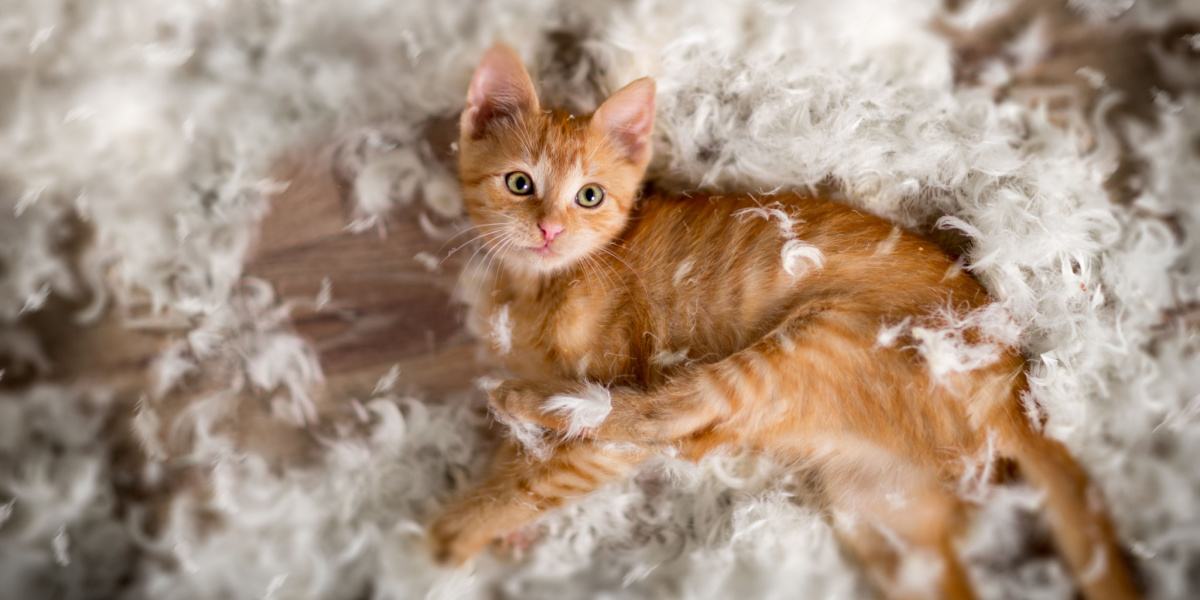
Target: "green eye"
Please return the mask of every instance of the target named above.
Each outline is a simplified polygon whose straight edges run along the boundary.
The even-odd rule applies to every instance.
[[[529,175],[523,172],[517,171],[509,173],[505,176],[505,182],[509,191],[516,195],[521,196],[531,195],[534,191],[534,185]]]
[[[603,188],[596,184],[588,184],[579,190],[576,196],[576,203],[580,206],[586,208],[594,208],[600,205],[606,195]]]

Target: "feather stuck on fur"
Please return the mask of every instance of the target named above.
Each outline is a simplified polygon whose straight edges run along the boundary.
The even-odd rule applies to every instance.
[[[552,396],[546,400],[543,411],[550,413],[559,413],[567,417],[569,423],[567,433],[568,437],[579,437],[584,431],[597,427],[603,423],[612,409],[612,399],[611,394],[607,388],[598,384],[589,382],[576,393],[568,395],[561,394]]]
[[[798,277],[804,274],[810,267],[820,269],[824,264],[824,254],[816,247],[797,239],[792,216],[787,213],[780,204],[776,203],[764,207],[748,208],[739,210],[733,213],[734,218],[743,218],[751,216],[768,220],[777,220],[780,234],[784,242],[780,252],[783,269],[793,277]]]
[[[499,308],[493,316],[491,320],[491,339],[495,348],[501,355],[508,354],[512,348],[512,325],[510,319],[508,306],[504,305]]]

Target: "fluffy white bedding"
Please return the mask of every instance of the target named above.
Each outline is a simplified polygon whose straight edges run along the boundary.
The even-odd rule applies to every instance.
[[[425,121],[458,111],[473,63],[493,40],[506,39],[535,64],[548,100],[587,110],[604,90],[649,73],[659,83],[655,175],[676,185],[757,190],[833,185],[852,203],[915,227],[957,229],[971,239],[966,264],[995,293],[1033,363],[1033,394],[1047,416],[1046,433],[1064,440],[1095,476],[1156,598],[1182,598],[1200,593],[1200,366],[1196,328],[1168,315],[1200,299],[1200,101],[1189,94],[1155,104],[1160,128],[1123,120],[1119,126],[1146,167],[1132,204],[1113,201],[1103,185],[1118,163],[1116,133],[1095,113],[1063,124],[1043,106],[995,96],[991,85],[956,86],[952,47],[926,26],[943,8],[934,0],[751,1],[633,0],[605,3],[348,0],[337,2],[209,0],[5,0],[0,3],[0,345],[37,360],[38,344],[14,324],[52,294],[68,296],[104,281],[114,306],[129,313],[192,316],[200,323],[159,366],[164,389],[203,356],[233,352],[245,386],[291,386],[293,397],[279,418],[311,420],[303,390],[321,375],[314,353],[286,331],[269,290],[234,293],[247,247],[271,192],[270,161],[301,140],[382,124],[401,143],[359,180],[357,225],[371,230],[399,198],[418,196],[440,215],[458,213],[453,176],[416,148]],[[802,480],[764,461],[727,455],[694,466],[665,458],[633,480],[546,518],[540,539],[518,561],[485,556],[468,570],[434,568],[422,546],[422,524],[486,460],[488,448],[476,432],[481,392],[469,386],[445,398],[399,396],[384,385],[364,403],[365,429],[328,437],[311,464],[279,470],[209,426],[232,396],[218,393],[195,399],[191,454],[176,459],[211,470],[212,495],[180,497],[160,530],[147,531],[136,501],[118,500],[104,428],[113,404],[107,391],[46,384],[0,393],[0,598],[583,598],[855,598],[867,590],[842,555]],[[1037,498],[1021,488],[990,489],[966,483],[984,506],[965,549],[984,595],[991,598],[1066,598],[1070,581],[1054,557],[1028,551],[1028,515]],[[1080,10],[1152,25],[1200,13],[1200,5],[1178,2],[1072,2]],[[72,274],[58,245],[64,214],[76,212],[96,231],[81,277]],[[951,370],[972,358],[952,332],[929,332],[931,363]],[[955,18],[968,26],[1004,9],[1004,4],[978,0]],[[152,393],[134,426],[156,429]],[[1020,45],[1019,63],[1044,50],[1032,34]],[[566,53],[547,33],[567,32],[580,40]],[[1004,82],[1010,66],[988,66],[985,82]],[[172,466],[151,460],[143,476],[159,477]]]

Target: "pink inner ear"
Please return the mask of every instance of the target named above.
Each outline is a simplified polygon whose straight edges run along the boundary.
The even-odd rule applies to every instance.
[[[593,125],[601,128],[603,133],[622,147],[633,162],[640,163],[648,161],[650,148],[649,139],[653,129],[655,84],[651,78],[642,78],[629,84],[611,96],[598,108],[593,117]]]
[[[535,112],[538,107],[537,97],[531,80],[515,51],[503,44],[497,44],[486,53],[473,75],[467,96],[467,105],[462,118],[462,126],[472,136],[479,136],[491,121],[497,118],[517,115],[526,111]]]

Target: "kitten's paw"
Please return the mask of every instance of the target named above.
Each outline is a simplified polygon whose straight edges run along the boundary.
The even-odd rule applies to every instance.
[[[490,393],[489,400],[492,409],[503,417],[520,422],[532,423],[556,431],[564,425],[555,415],[545,413],[544,409],[547,398],[545,394],[529,385],[519,381],[506,381],[499,386]]]
[[[498,539],[497,544],[497,550],[499,555],[513,561],[521,561],[529,551],[541,538],[541,530],[535,525],[527,525]]]
[[[478,537],[471,534],[477,525],[466,515],[459,511],[450,510],[441,514],[428,529],[427,536],[429,547],[434,561],[440,565],[450,567],[457,567],[464,564],[480,552],[486,544],[487,540],[480,541]]]

